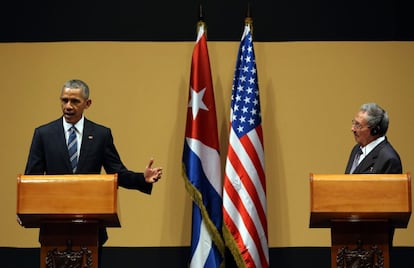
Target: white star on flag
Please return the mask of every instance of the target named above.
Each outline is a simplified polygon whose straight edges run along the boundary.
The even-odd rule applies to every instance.
[[[192,200],[192,215],[191,240],[189,261],[186,267],[193,268],[219,268],[224,267],[225,246],[222,236],[222,194],[223,186],[221,170],[220,146],[218,135],[216,111],[206,37],[204,30],[205,22],[199,21],[197,39],[192,56],[188,101],[186,126],[183,155],[183,167],[186,189]]]
[[[189,102],[188,106],[193,108],[192,109],[193,119],[195,120],[196,117],[200,109],[202,109],[208,111],[208,107],[205,104],[202,99],[203,99],[206,88],[203,88],[200,92],[196,92],[192,87],[191,89],[191,98]]]
[[[255,58],[251,34],[250,24],[246,23],[239,50],[235,71],[232,90],[230,118],[231,116],[228,152],[226,162],[223,189],[223,233],[226,244],[233,256],[238,267],[251,268],[269,268],[269,253],[267,237],[267,218],[266,181],[264,161],[264,149],[262,123],[260,110],[259,89]]]

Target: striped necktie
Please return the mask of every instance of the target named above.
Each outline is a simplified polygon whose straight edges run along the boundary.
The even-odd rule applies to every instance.
[[[68,150],[73,173],[77,172],[76,171],[78,160],[78,149],[76,132],[76,128],[73,126],[69,129],[70,133],[68,141]]]

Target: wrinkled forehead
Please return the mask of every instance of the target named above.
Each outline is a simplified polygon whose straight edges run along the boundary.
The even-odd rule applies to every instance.
[[[61,94],[60,98],[63,99],[85,99],[83,90],[80,88],[63,88]]]
[[[354,120],[355,121],[359,123],[367,123],[367,112],[365,111],[360,111],[355,115]]]

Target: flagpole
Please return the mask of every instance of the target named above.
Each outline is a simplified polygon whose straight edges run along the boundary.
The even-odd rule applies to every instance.
[[[258,78],[253,44],[251,11],[249,4],[246,15],[244,29],[239,48],[233,80],[230,116],[230,127],[228,151],[226,161],[223,189],[223,235],[225,239],[225,243],[238,267],[243,268],[269,268],[269,262],[266,189],[266,184],[263,136]]]
[[[204,31],[204,33],[206,36],[207,38],[207,33],[206,24],[204,18],[204,14],[202,5],[200,3],[199,8],[199,19],[197,23],[197,32],[198,34],[201,27],[202,27]]]
[[[247,10],[245,20],[245,26],[249,26],[251,33],[252,37],[253,35],[253,20],[251,14],[251,6],[249,1],[247,5]]]
[[[189,91],[187,109],[187,118],[182,162],[186,189],[193,201],[192,208],[192,223],[189,268],[207,267],[212,268],[223,268],[225,247],[221,232],[222,222],[222,176],[221,172],[217,120],[214,95],[205,29],[206,28],[203,17],[203,11],[200,4],[199,19],[197,23],[197,39],[193,50],[191,67]]]

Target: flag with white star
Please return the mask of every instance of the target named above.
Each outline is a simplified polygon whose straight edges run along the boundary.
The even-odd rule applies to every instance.
[[[250,23],[246,23],[239,49],[233,82],[231,101],[229,145],[225,169],[223,196],[223,232],[225,241],[239,267],[259,267],[264,268],[269,267],[269,258],[267,236],[266,188],[264,158],[263,138],[258,79],[253,42]]]
[[[183,156],[183,163],[186,188],[193,201],[192,219],[191,250],[189,267],[195,268],[206,267],[222,267],[224,258],[224,242],[221,235],[222,221],[222,180],[220,163],[219,146],[215,101],[205,32],[204,31],[204,23],[200,23],[197,40],[193,52],[190,79],[190,89],[188,100],[187,116]]]

